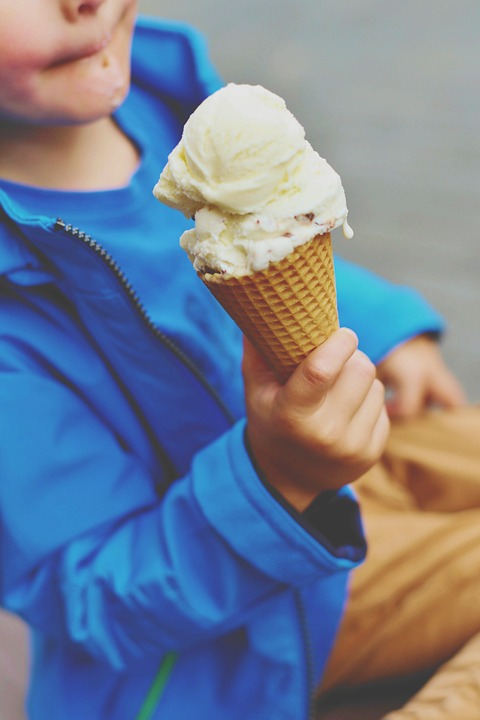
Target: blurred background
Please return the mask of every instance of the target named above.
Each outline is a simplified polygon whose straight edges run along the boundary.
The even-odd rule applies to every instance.
[[[289,108],[303,124],[311,144],[340,173],[346,192],[355,239],[346,242],[339,230],[334,235],[336,252],[367,266],[394,281],[414,285],[445,315],[449,327],[443,343],[445,357],[466,387],[471,400],[480,402],[480,249],[480,217],[478,199],[480,184],[480,62],[479,58],[480,4],[477,0],[267,0],[244,0],[230,3],[220,0],[177,0],[173,3],[140,0],[140,12],[193,23],[207,36],[211,56],[225,81],[259,83],[284,97]]]

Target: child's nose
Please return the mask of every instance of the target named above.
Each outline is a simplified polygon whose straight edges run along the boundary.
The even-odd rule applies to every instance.
[[[106,0],[61,0],[62,8],[65,16],[70,22],[74,22],[81,17],[95,14],[97,10]]]

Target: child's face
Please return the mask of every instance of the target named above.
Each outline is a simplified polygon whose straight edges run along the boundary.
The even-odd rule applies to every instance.
[[[76,124],[91,121],[110,114],[123,100],[129,88],[130,76],[130,46],[137,0],[0,0],[0,118],[30,124]]]

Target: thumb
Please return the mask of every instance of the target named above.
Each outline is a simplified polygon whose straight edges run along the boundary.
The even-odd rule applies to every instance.
[[[389,416],[393,419],[405,419],[412,418],[418,415],[423,411],[425,403],[425,397],[423,383],[412,378],[410,381],[397,383],[392,387],[393,395],[387,400],[386,404]]]
[[[467,404],[465,393],[463,387],[453,374],[449,372],[444,372],[440,377],[433,379],[429,394],[429,401],[446,409],[452,409],[457,407],[461,407]]]
[[[341,328],[334,333],[322,344],[312,351],[302,363],[297,367],[284,386],[283,395],[285,401],[302,410],[308,412],[316,409],[337,379],[349,359],[355,354],[358,344],[358,338],[352,330],[345,328]]]

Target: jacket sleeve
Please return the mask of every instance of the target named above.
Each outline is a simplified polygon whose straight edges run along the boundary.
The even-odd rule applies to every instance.
[[[441,317],[418,292],[409,287],[394,284],[367,270],[336,256],[335,263],[339,317],[341,324],[354,330],[358,334],[360,347],[376,364],[397,346],[415,336],[424,333],[440,334],[444,329],[444,323]]]
[[[195,456],[189,473],[175,482],[161,499],[156,496],[153,479],[139,458],[130,453],[93,409],[70,387],[36,365],[36,359],[6,342],[1,353],[0,404],[10,412],[1,414],[0,501],[3,564],[1,588],[4,605],[44,632],[78,644],[91,653],[120,668],[147,650],[178,650],[238,626],[258,602],[287,587],[302,586],[334,573],[345,573],[364,557],[364,542],[360,531],[348,547],[327,548],[276,501],[256,476],[244,445],[242,421]],[[339,494],[339,502],[348,501],[347,517],[350,523],[352,502],[348,489]]]

